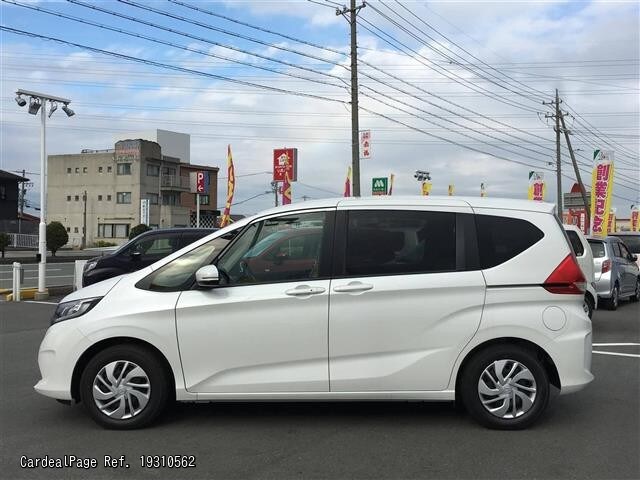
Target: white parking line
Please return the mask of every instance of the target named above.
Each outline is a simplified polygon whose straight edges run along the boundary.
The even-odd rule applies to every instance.
[[[640,343],[593,343],[592,346],[597,347],[620,346],[640,346]]]
[[[631,357],[640,358],[640,354],[634,354],[620,353],[614,352],[596,351],[592,351],[592,353],[597,354],[609,355],[616,356]]]

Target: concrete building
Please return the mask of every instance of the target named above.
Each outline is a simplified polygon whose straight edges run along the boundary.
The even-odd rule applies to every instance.
[[[0,169],[0,232],[15,233],[21,232],[24,233],[32,233],[23,231],[22,232],[20,218],[20,189],[29,179]]]
[[[217,167],[198,166],[183,162],[178,158],[164,155],[160,145],[156,142],[140,139],[116,141],[114,150],[85,150],[77,154],[52,155],[48,157],[47,195],[48,221],[59,221],[66,227],[69,234],[69,245],[74,247],[91,246],[103,241],[119,244],[126,242],[131,228],[143,222],[147,203],[142,201],[148,200],[148,224],[153,228],[180,227],[195,226],[195,196],[190,191],[189,172],[200,170],[208,172],[210,180],[208,194],[201,197],[201,227],[214,226],[217,214]],[[86,224],[86,236],[82,238]]]

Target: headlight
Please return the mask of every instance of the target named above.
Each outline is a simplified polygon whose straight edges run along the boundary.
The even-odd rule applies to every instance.
[[[84,272],[88,272],[96,267],[97,263],[97,261],[89,261],[91,262],[87,262],[84,267]]]
[[[103,297],[93,297],[95,298],[90,298],[71,301],[58,304],[54,314],[51,320],[51,325],[56,323],[83,315],[93,308]]]

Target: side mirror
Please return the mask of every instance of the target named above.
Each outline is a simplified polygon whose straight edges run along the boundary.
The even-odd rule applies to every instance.
[[[130,255],[133,260],[138,260],[141,258],[142,254],[142,252],[133,250],[130,254]]]
[[[197,270],[195,276],[197,285],[202,288],[212,288],[219,285],[219,273],[217,267],[214,265],[206,265]]]
[[[630,258],[633,262],[637,262],[638,258],[638,256],[634,254],[632,254]]]

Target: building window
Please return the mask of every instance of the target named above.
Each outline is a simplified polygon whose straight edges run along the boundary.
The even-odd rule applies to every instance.
[[[80,171],[79,167],[76,167],[75,169],[75,173],[78,174],[80,173]]]
[[[159,177],[160,168],[159,165],[151,164],[147,164],[147,176]]]
[[[75,201],[79,201],[79,196],[77,195],[75,195]]]
[[[111,195],[107,195],[107,201],[111,201],[112,200],[112,196]]]
[[[117,192],[117,204],[131,204],[131,192]]]
[[[102,195],[98,195],[98,201],[102,201],[103,197]]]
[[[88,172],[88,168],[87,167],[83,167],[83,173],[87,173]]]
[[[0,185],[0,199],[2,200],[6,200],[6,186],[4,185]]]
[[[98,171],[99,173],[103,173],[103,168],[101,165],[99,168],[98,166]]]
[[[70,227],[67,227],[66,230],[69,234],[71,230]]]
[[[98,237],[107,238],[127,238],[129,234],[130,224],[98,224]]]
[[[210,200],[209,195],[200,194],[200,205],[209,205]],[[199,194],[195,194],[194,202],[197,204],[197,195]]]
[[[155,205],[157,205],[159,199],[158,194],[154,193],[147,193],[147,196],[150,201],[150,204]]]
[[[79,233],[79,231],[78,227],[74,227],[74,233]]]
[[[117,175],[131,175],[131,163],[118,163],[117,166]]]
[[[67,195],[67,200],[68,202],[71,201],[71,196],[69,195]]]
[[[72,170],[69,166],[67,169],[67,174],[71,174],[72,172]]]
[[[163,167],[162,172],[163,175],[171,175],[175,176],[176,174],[176,169],[171,167]]]
[[[162,204],[165,205],[176,205],[176,195],[172,194],[163,194],[162,197]]]
[[[109,166],[107,168],[107,173],[112,173],[112,168],[113,167]]]

